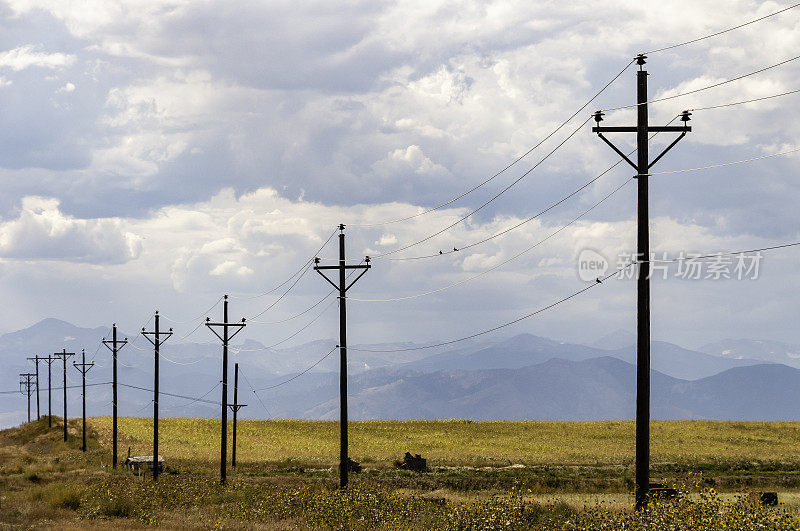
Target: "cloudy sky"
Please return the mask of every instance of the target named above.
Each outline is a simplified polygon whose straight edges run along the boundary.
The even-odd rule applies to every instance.
[[[260,297],[301,268],[342,222],[347,224],[348,257],[380,256],[441,231],[513,183],[575,131],[565,145],[477,214],[424,242],[372,261],[373,269],[351,290],[349,309],[351,342],[424,341],[460,337],[524,315],[588,285],[577,272],[578,255],[589,247],[616,265],[618,255],[635,249],[636,183],[629,183],[576,222],[518,258],[472,280],[562,228],[632,177],[624,163],[546,214],[502,236],[460,252],[416,260],[388,260],[434,254],[480,241],[545,210],[619,160],[583,123],[594,110],[629,105],[635,101],[635,66],[630,67],[570,123],[507,171],[449,206],[399,223],[365,226],[408,217],[446,202],[488,179],[549,135],[640,53],[709,34],[777,11],[788,3],[734,0],[699,2],[360,1],[330,2],[162,0],[102,1],[13,0],[0,4],[0,180],[0,279],[2,331],[13,331],[49,316],[92,327],[116,323],[133,331],[158,307],[182,336],[191,332],[223,293],[231,293],[231,317],[277,322],[307,309],[327,293],[327,284],[311,270],[275,305],[281,290]],[[732,251],[799,241],[797,155],[790,155],[702,171],[657,175],[651,178],[652,247],[659,253]],[[756,279],[682,279],[671,272],[653,286],[653,337],[692,346],[731,336],[800,342],[794,286],[800,283],[799,248],[764,253]],[[800,8],[707,40],[648,55],[650,98],[673,96],[724,81],[800,55]],[[799,93],[747,104],[693,112],[692,131],[653,171],[691,168],[770,155],[800,146]],[[635,330],[635,284],[629,280],[610,280],[579,297],[502,332],[528,332],[573,341],[590,341],[616,329]],[[664,125],[681,111],[763,97],[799,89],[800,60],[708,90],[651,104],[651,122]],[[324,312],[292,342],[336,336],[336,309],[325,302],[302,316],[282,324],[251,323],[245,336],[267,342],[284,339]],[[607,111],[607,125],[632,124],[633,111]],[[651,143],[654,155],[673,137],[662,134]],[[454,287],[411,299],[371,302],[412,296],[467,280]],[[632,150],[634,135],[616,135],[614,141]],[[323,259],[336,257],[335,238],[319,254]],[[188,339],[210,339],[202,327]]]

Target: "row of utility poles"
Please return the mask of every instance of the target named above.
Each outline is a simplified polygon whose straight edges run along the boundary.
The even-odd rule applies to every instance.
[[[600,126],[604,114],[599,111],[594,114],[597,125],[591,129],[621,157],[635,169],[638,186],[637,197],[638,228],[637,233],[637,342],[636,449],[636,507],[646,507],[649,489],[650,431],[650,313],[649,194],[648,185],[649,169],[692,130],[688,125],[690,113],[685,110],[681,116],[682,126],[650,126],[648,117],[647,72],[643,68],[647,57],[641,53],[636,59],[639,69],[637,73],[637,124],[633,126]],[[320,265],[320,258],[314,258],[314,269],[338,291],[339,308],[340,356],[340,488],[346,488],[351,464],[348,455],[346,292],[371,268],[368,256],[358,264],[346,264],[344,225],[339,225],[339,264],[330,266]],[[222,360],[221,441],[220,478],[222,483],[226,483],[227,414],[229,407],[233,414],[233,466],[235,466],[236,422],[237,412],[245,404],[238,404],[238,363],[235,368],[234,404],[228,404],[228,342],[246,326],[244,317],[240,322],[228,322],[228,296],[224,295],[223,321],[214,323],[208,317],[205,324],[222,342]],[[154,480],[157,476],[158,426],[158,369],[159,347],[173,332],[160,332],[158,312],[155,313],[155,331],[141,331],[154,346],[154,439],[153,444]],[[117,414],[116,360],[118,350],[127,340],[117,341],[116,324],[113,328],[113,340],[102,340],[113,352],[113,463],[116,467],[117,449]],[[636,163],[606,138],[602,133],[636,132],[637,159]],[[652,162],[649,157],[649,134],[664,132],[681,133]],[[26,388],[30,405],[32,373],[21,374],[20,386]],[[48,385],[49,389],[51,358],[37,358],[36,387],[38,392],[38,360],[48,361]],[[65,375],[67,357],[73,355],[65,351],[54,355],[63,358]],[[338,283],[327,276],[325,271],[338,271]],[[348,271],[361,273],[352,281],[348,282]],[[83,375],[91,367],[84,363],[75,365],[81,368]],[[66,375],[64,385],[64,418],[66,419]],[[66,440],[66,421],[63,434]],[[48,409],[50,404],[50,395],[48,390]]]
[[[207,319],[206,324],[223,342],[223,378],[221,464],[221,482],[226,482],[227,428],[227,410],[231,410],[233,414],[232,466],[236,467],[236,452],[237,420],[239,410],[248,405],[238,403],[238,363],[235,364],[234,389],[233,405],[227,402],[227,357],[229,341],[245,326],[244,319],[239,323],[227,323],[228,301],[225,294],[223,322],[217,323]],[[37,420],[41,418],[39,403],[39,361],[48,362],[48,426],[52,428],[52,391],[51,366],[54,361],[60,358],[63,362],[63,394],[64,414],[63,433],[64,441],[68,441],[67,424],[67,397],[66,364],[68,358],[76,354],[64,350],[45,357],[37,355],[28,359],[34,361],[36,369],[34,373],[20,373],[20,391],[28,397],[28,422],[31,422],[31,396],[36,393]],[[158,480],[159,418],[159,370],[160,348],[173,333],[172,327],[167,332],[160,329],[160,314],[156,310],[154,318],[154,330],[150,331],[143,327],[141,333],[154,346],[153,451],[153,479]],[[103,338],[101,342],[112,352],[112,467],[117,469],[118,459],[118,353],[128,342],[127,338],[119,339],[116,323],[112,327],[111,339]],[[81,351],[81,363],[73,362],[74,367],[81,372],[82,380],[83,421],[82,426],[82,450],[86,452],[86,373],[94,366],[93,362],[86,363],[85,350]],[[222,329],[222,335],[217,334],[216,329]],[[228,332],[233,327],[233,333]]]

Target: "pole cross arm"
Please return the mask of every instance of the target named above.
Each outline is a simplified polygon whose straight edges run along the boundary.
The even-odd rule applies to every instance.
[[[244,407],[247,407],[247,404],[239,404],[235,405],[231,404],[228,404],[228,406],[231,410],[235,412]]]
[[[243,322],[239,323],[228,323],[212,322],[208,321],[204,324],[222,341],[225,342],[226,340],[216,332],[215,327],[230,328],[237,328],[227,339],[229,341],[243,329],[247,325]]]
[[[316,271],[338,291],[340,289],[340,287],[327,277],[321,270],[322,269],[337,269],[340,267],[336,266],[315,266],[314,269]]]
[[[637,165],[629,159],[627,155],[626,155],[620,150],[612,143],[600,132],[598,132],[598,137],[600,138],[618,154],[618,155],[635,169],[639,170],[638,169]]]
[[[118,341],[102,339],[104,340],[100,341],[112,352],[121,350],[128,342],[126,337],[124,340],[116,340]],[[114,345],[112,346],[109,345]]]
[[[365,264],[367,265],[352,266],[350,267],[354,269],[357,268],[362,269],[362,272],[349,284],[345,287],[344,291],[347,292],[371,267],[369,264]]]
[[[654,159],[649,163],[648,168],[649,169],[655,164],[669,151],[683,138],[685,137],[687,131],[685,130],[670,144]],[[690,127],[688,130],[690,131]]]
[[[592,126],[592,132],[600,133],[619,132],[636,133],[638,130],[637,126]],[[648,132],[691,132],[691,126],[649,126],[647,129]]]
[[[82,373],[85,374],[94,366],[94,362],[77,364],[79,363],[73,361],[73,366]]]
[[[145,331],[143,328],[142,334],[154,347],[159,346],[165,343],[167,339],[173,335],[171,327],[168,332],[155,332]],[[160,336],[166,336],[162,339],[160,339]],[[153,340],[150,336],[153,335]]]

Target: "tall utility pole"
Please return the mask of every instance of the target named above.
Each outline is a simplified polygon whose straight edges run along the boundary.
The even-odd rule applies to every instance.
[[[222,371],[221,432],[221,459],[220,464],[221,484],[226,484],[227,439],[227,412],[228,408],[227,395],[227,379],[228,347],[229,341],[246,326],[244,317],[239,323],[228,323],[228,296],[224,294],[223,322],[213,322],[207,317],[205,325],[222,341],[223,347]],[[215,328],[220,328],[222,331],[222,335],[218,334]],[[233,333],[229,333],[229,328],[234,328]]]
[[[45,360],[37,355],[33,358],[29,357],[27,359],[35,362],[36,391],[36,400],[37,420],[41,419],[40,418],[40,410],[39,387],[39,367],[38,365],[39,361]]]
[[[68,358],[75,355],[74,353],[69,353],[63,348],[61,353],[54,353],[54,357],[62,359],[63,363],[63,432],[63,436],[65,443],[67,440],[67,418],[68,420],[67,411],[67,391],[66,368],[66,363]]]
[[[238,404],[238,376],[239,368],[238,363],[235,363],[234,392],[233,404],[229,405],[231,409],[233,416],[232,450],[232,467],[235,468],[236,466],[237,433],[237,420],[238,410],[248,405],[246,404]]]
[[[348,420],[347,403],[347,352],[346,329],[346,292],[351,287],[363,276],[370,267],[370,260],[368,256],[364,259],[365,264],[351,265],[346,265],[345,252],[345,245],[344,224],[339,224],[339,263],[335,266],[319,266],[320,258],[314,258],[315,265],[314,269],[333,286],[339,291],[340,327],[340,463],[340,489],[347,488],[349,463],[348,450],[348,439],[347,424]],[[363,270],[351,283],[347,284],[346,270]],[[325,275],[324,270],[337,270],[339,274],[338,285]]]
[[[102,342],[112,353],[113,364],[112,373],[112,468],[116,468],[117,464],[118,416],[117,368],[117,355],[120,349],[124,347],[127,343],[127,338],[121,341],[118,340],[116,322],[112,326],[112,338],[110,341],[103,337]]]
[[[35,377],[35,373],[20,373],[20,392],[27,395],[28,416],[27,416],[29,424],[31,421],[31,414],[30,399],[33,392],[32,388],[36,385],[33,379]],[[23,392],[23,388],[26,390]]]
[[[82,349],[82,354],[81,363],[73,362],[74,367],[81,372],[82,376],[82,451],[87,451],[86,434],[86,373],[94,366],[94,362],[86,363],[85,360],[85,349]]]
[[[52,404],[51,389],[52,391],[51,382],[51,366],[55,359],[50,355],[46,358],[41,357],[42,361],[46,361],[48,364],[48,428],[52,428]]]
[[[158,468],[158,447],[159,433],[158,429],[159,411],[159,369],[160,347],[173,333],[171,328],[166,332],[160,332],[160,324],[158,311],[156,310],[154,320],[155,320],[154,331],[147,331],[143,326],[141,334],[154,346],[154,396],[153,425],[154,429],[153,448],[153,480],[156,481],[159,473]]]
[[[638,267],[637,282],[637,385],[636,408],[636,508],[640,509],[646,506],[649,487],[650,433],[650,264],[648,190],[649,169],[685,136],[692,129],[687,124],[691,113],[684,111],[681,117],[683,126],[649,126],[648,120],[647,73],[643,68],[647,56],[641,54],[635,59],[640,68],[637,74],[637,126],[605,127],[599,125],[602,120],[603,113],[599,111],[594,115],[597,126],[591,129],[619,155],[635,169],[638,186],[637,209],[638,213],[637,256]],[[635,132],[637,136],[637,163],[635,164],[603,135],[604,132]],[[649,160],[648,134],[654,132],[677,132],[681,134],[653,160]]]

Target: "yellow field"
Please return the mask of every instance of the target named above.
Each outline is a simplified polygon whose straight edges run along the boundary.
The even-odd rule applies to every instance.
[[[148,477],[110,468],[111,423],[109,418],[92,418],[88,452],[80,452],[79,420],[69,421],[69,443],[61,441],[61,419],[49,430],[45,419],[0,433],[0,528],[53,527],[61,529],[166,527],[172,529],[232,528],[237,529],[582,529],[800,529],[800,423],[653,422],[653,479],[677,485],[683,496],[674,501],[655,501],[647,513],[632,512],[633,422],[487,422],[447,421],[359,422],[350,424],[351,457],[365,466],[361,473],[351,475],[351,487],[345,492],[337,490],[338,424],[289,420],[240,422],[237,469],[229,468],[228,485],[219,485],[219,421],[203,419],[161,419],[160,448],[167,468],[156,484]],[[130,446],[133,455],[151,454],[152,428],[149,418],[120,418],[120,464]],[[427,474],[399,470],[392,465],[406,450],[428,458]],[[748,492],[778,490],[781,506],[764,507]]]
[[[584,422],[477,422],[452,420],[448,421],[370,421],[349,423],[350,455],[354,460],[378,466],[391,463],[406,451],[422,454],[431,463],[442,466],[499,466],[511,464],[542,465],[631,465],[634,459],[634,423],[630,421]],[[800,463],[800,422],[783,422],[664,421],[651,423],[651,451],[653,464],[713,465],[747,463]],[[338,422],[286,420],[268,421],[243,420],[238,423],[238,444],[237,457],[240,462],[276,462],[290,460],[311,464],[334,465],[338,460],[339,436]],[[191,456],[204,460],[219,459],[220,424],[218,420],[173,418],[160,420],[160,453],[165,456]],[[134,454],[152,454],[152,420],[145,418],[124,418],[119,421],[121,453],[130,446]],[[89,420],[105,446],[110,446],[111,422],[107,416]]]

